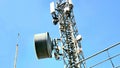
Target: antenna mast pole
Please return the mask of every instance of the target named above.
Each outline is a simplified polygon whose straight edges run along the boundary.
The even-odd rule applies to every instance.
[[[16,68],[17,59],[18,53],[18,39],[20,35],[18,32],[17,42],[16,47],[16,51],[14,61],[14,68]]]
[[[79,64],[77,64],[79,61],[84,59],[84,58],[81,45],[80,41],[82,40],[81,34],[80,36],[78,33],[78,31],[76,27],[76,23],[74,18],[73,9],[73,5],[71,0],[57,0],[56,3],[55,10],[53,6],[54,4],[54,2],[50,4],[51,8],[51,13],[53,18],[53,22],[55,26],[58,22],[59,26],[60,36],[60,39],[62,43],[63,49],[62,47],[63,53],[63,58],[65,66],[63,67],[68,68],[86,68],[85,62],[84,61]]]

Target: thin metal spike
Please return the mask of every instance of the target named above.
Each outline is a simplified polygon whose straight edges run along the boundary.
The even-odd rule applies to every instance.
[[[16,47],[16,51],[14,61],[14,68],[16,68],[17,59],[18,55],[18,42],[20,34],[19,32],[18,34]]]

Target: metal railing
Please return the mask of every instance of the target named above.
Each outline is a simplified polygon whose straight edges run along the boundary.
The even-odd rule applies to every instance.
[[[110,56],[109,51],[110,50],[114,48],[115,47],[119,46],[120,44],[120,42],[119,42],[115,44],[110,46],[111,47],[106,48],[103,50],[101,50],[101,51],[94,54],[78,62],[77,64],[79,64],[84,61],[87,61],[93,58],[94,57],[99,55],[105,52],[107,52],[108,58],[97,63],[87,68],[93,68],[107,61],[111,61],[110,62],[112,66],[112,68],[120,68],[120,64],[119,66],[115,66],[115,65],[112,60],[112,59],[117,57],[120,56],[120,53],[117,54],[113,56]]]

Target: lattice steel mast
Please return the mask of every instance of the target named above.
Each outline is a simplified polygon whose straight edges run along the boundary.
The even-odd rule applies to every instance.
[[[110,60],[111,64],[112,64],[113,68],[116,67],[116,68],[120,67],[120,66],[115,66],[112,61],[111,59],[120,55],[120,54],[118,54],[114,56],[110,57],[108,50],[120,44],[120,43],[118,43],[97,53],[89,57],[84,59],[83,50],[82,52],[81,42],[82,38],[81,35],[78,34],[78,31],[76,27],[76,23],[74,17],[73,11],[73,7],[72,0],[57,0],[55,4],[53,3],[55,2],[51,2],[50,5],[50,11],[52,15],[53,19],[53,24],[55,25],[59,24],[60,38],[55,39],[51,39],[51,38],[48,32],[45,33],[35,34],[34,39],[35,44],[35,48],[38,59],[51,58],[52,58],[53,54],[51,53],[54,53],[54,56],[56,60],[58,60],[62,57],[63,57],[64,65],[65,65],[64,68],[86,68],[86,66],[85,61],[102,53],[106,51],[107,51],[108,57],[107,59],[100,62],[90,67],[91,68],[96,66],[102,63],[108,61],[106,60]]]
[[[53,6],[54,5],[54,1],[52,4],[51,2],[51,13],[53,18],[53,22],[55,26],[58,22],[59,26],[60,32],[60,40],[62,41],[63,47],[63,56],[65,67],[66,68],[84,68],[86,67],[85,62],[81,62],[80,64],[77,64],[79,61],[84,59],[83,53],[82,50],[81,44],[80,42],[82,38],[81,39],[81,35],[78,34],[78,31],[76,27],[76,23],[74,18],[73,9],[73,5],[71,0],[57,0],[56,2],[56,6],[55,10]]]

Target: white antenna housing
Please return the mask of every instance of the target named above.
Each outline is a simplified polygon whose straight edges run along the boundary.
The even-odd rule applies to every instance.
[[[54,2],[51,2],[50,5],[50,12],[51,14],[55,12]]]
[[[72,0],[69,0],[69,4],[72,4]]]
[[[44,33],[38,34],[35,34],[34,38],[35,44],[35,48],[38,59],[49,58],[53,57],[52,56],[52,42],[48,32]]]
[[[81,41],[82,40],[82,36],[80,35],[79,34],[76,38],[77,41]]]

